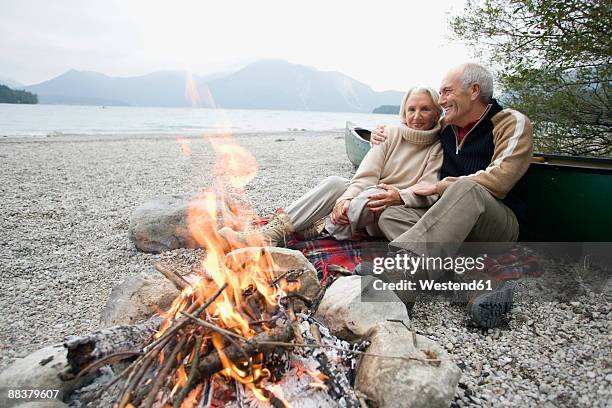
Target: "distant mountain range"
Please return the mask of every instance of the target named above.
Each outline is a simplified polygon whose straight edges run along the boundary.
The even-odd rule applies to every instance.
[[[199,96],[198,106],[210,107],[217,106],[225,108],[361,112],[369,112],[381,105],[395,105],[400,102],[403,94],[398,91],[376,92],[369,86],[338,72],[320,71],[311,67],[293,64],[280,60],[260,60],[230,74],[219,74],[208,76],[193,75],[193,86]],[[114,105],[176,107],[193,106],[186,92],[186,73],[179,71],[161,71],[138,77],[112,77],[96,72],[70,70],[52,79],[35,85],[17,87],[37,94],[40,104]]]

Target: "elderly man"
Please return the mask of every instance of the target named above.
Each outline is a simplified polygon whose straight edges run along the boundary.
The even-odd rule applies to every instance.
[[[532,125],[526,116],[512,109],[503,109],[493,97],[493,77],[488,70],[478,64],[465,64],[451,70],[442,81],[439,101],[445,112],[440,139],[443,147],[443,162],[440,173],[440,181],[434,184],[418,184],[411,189],[415,194],[423,196],[439,194],[441,198],[428,210],[396,206],[386,208],[379,218],[379,228],[391,242],[391,249],[402,249],[412,254],[433,257],[454,255],[464,241],[489,242],[509,242],[517,239],[525,205],[521,178],[529,167],[532,155]],[[495,327],[510,307],[515,282],[495,282],[492,290],[481,292],[471,298],[467,311],[477,324],[486,327]],[[373,134],[374,143],[385,139],[380,129]]]

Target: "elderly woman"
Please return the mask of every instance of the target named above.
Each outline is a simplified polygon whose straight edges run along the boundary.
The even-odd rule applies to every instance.
[[[284,211],[276,214],[269,223],[258,230],[246,232],[237,232],[227,227],[220,230],[219,234],[231,243],[256,244],[255,236],[274,246],[284,243],[296,233],[307,239],[316,237],[324,229],[335,238],[341,240],[362,238],[366,233],[372,236],[382,236],[377,224],[379,215],[386,207],[399,205],[422,209],[423,213],[435,202],[437,196],[419,196],[412,192],[412,187],[421,182],[434,183],[438,181],[438,173],[442,163],[442,152],[439,140],[441,107],[438,103],[438,93],[430,87],[417,87],[409,90],[404,97],[400,110],[401,126],[382,126],[386,138],[384,142],[375,146],[368,152],[351,180],[332,175],[301,197]]]

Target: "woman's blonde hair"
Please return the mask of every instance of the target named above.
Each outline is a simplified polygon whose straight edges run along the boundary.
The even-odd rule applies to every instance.
[[[436,122],[440,119],[443,109],[439,103],[439,94],[434,88],[428,87],[419,86],[411,88],[407,91],[402,101],[400,108],[399,114],[401,123],[406,124],[406,104],[408,99],[412,93],[427,93],[431,98],[433,102],[434,108],[436,110],[437,116]]]

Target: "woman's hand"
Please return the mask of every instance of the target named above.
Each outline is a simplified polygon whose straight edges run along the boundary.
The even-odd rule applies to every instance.
[[[347,214],[350,203],[350,199],[346,199],[337,203],[334,207],[331,214],[331,220],[333,224],[337,224],[342,225],[349,224],[349,220]]]
[[[372,212],[376,213],[380,213],[385,209],[390,206],[399,205],[403,204],[399,191],[396,187],[387,185],[383,183],[376,186],[377,188],[385,190],[385,192],[373,194],[368,197],[370,201],[369,200],[368,206]]]
[[[386,140],[386,136],[384,133],[385,126],[383,125],[378,125],[373,131],[372,129],[370,140],[373,145],[377,145],[382,143]]]
[[[436,185],[437,184],[431,183],[421,182],[423,183],[418,183],[414,185],[410,188],[414,194],[416,194],[422,196],[428,196],[432,195],[437,194],[437,190]]]

